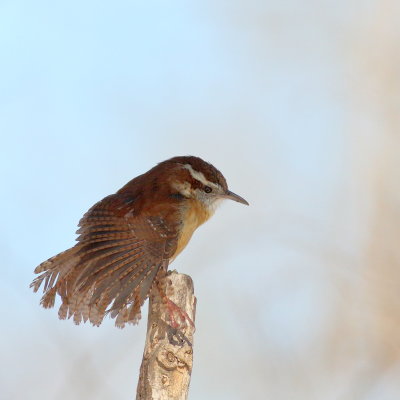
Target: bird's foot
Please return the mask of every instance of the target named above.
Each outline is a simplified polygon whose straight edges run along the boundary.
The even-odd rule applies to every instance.
[[[187,327],[187,321],[194,329],[195,327],[194,323],[186,312],[167,297],[165,296],[163,299],[164,306],[166,307],[169,322],[171,327],[175,329],[182,329]]]

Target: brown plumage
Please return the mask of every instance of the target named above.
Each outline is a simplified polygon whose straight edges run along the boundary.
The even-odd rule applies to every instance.
[[[46,309],[54,306],[56,293],[63,300],[58,314],[61,319],[73,317],[75,324],[88,320],[95,325],[100,325],[105,315],[110,314],[112,318],[116,318],[116,325],[121,328],[127,323],[136,323],[140,318],[140,309],[152,288],[165,274],[169,264],[183,249],[190,239],[195,229],[208,219],[213,213],[217,199],[228,198],[247,204],[245,200],[229,191],[224,177],[217,169],[198,157],[174,157],[157,165],[146,173],[135,178],[129,182],[116,193],[106,197],[91,208],[79,222],[77,245],[45,261],[35,269],[35,273],[40,274],[31,284],[35,293],[43,283],[44,294],[40,302]]]

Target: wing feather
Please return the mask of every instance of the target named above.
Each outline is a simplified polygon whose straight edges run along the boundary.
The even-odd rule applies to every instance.
[[[167,222],[168,218],[158,215],[133,215],[132,210],[136,204],[126,201],[126,196],[117,194],[105,198],[86,213],[79,223],[77,243],[74,247],[51,258],[38,266],[34,272],[41,274],[30,284],[36,292],[43,282],[44,293],[41,302],[44,307],[54,307],[56,293],[63,299],[58,315],[62,319],[73,317],[75,324],[88,320],[95,325],[99,325],[108,312],[116,321],[116,325],[122,327],[127,323],[136,323],[140,318],[140,308],[148,296],[154,281],[164,274],[168,266],[168,261],[176,248],[177,240],[176,227]]]

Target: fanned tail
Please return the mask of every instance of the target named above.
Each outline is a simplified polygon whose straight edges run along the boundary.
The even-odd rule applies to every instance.
[[[50,308],[54,306],[55,301],[55,297],[57,293],[63,298],[67,296],[72,290],[71,286],[72,282],[71,279],[75,268],[79,262],[80,258],[76,255],[77,249],[77,245],[55,256],[40,264],[33,272],[40,274],[40,275],[34,279],[30,286],[36,293],[42,284],[44,284],[43,289],[44,294],[40,303],[45,308]]]
[[[135,246],[129,245],[126,254],[120,251],[115,255],[114,243],[109,243],[109,247],[100,246],[95,252],[91,245],[90,250],[91,259],[87,259],[88,248],[80,244],[57,255],[40,264],[34,271],[40,274],[30,285],[36,293],[42,285],[44,294],[40,302],[44,308],[54,307],[56,294],[60,295],[62,302],[58,314],[60,319],[73,318],[75,325],[88,320],[94,325],[99,326],[107,314],[116,319],[116,326],[122,328],[128,323],[137,324],[141,316],[140,309],[149,294],[155,279],[165,272],[167,265],[150,263]]]
[[[169,260],[175,252],[177,245],[177,229],[159,216],[135,215],[133,203],[137,196],[129,192],[108,196],[92,207],[79,222],[78,243],[73,247],[53,257],[39,265],[34,272],[40,275],[30,285],[36,293],[42,285],[44,294],[40,303],[46,308],[53,307],[57,293],[61,298],[62,304],[59,310],[60,319],[72,318],[76,324],[88,320],[97,327],[108,313],[116,320],[116,325],[121,328],[127,323],[137,323],[140,318],[140,309],[150,292],[154,283],[166,272]]]

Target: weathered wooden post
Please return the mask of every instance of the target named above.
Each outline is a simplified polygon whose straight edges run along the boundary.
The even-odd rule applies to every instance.
[[[151,293],[150,299],[146,342],[140,372],[136,400],[187,400],[193,361],[193,343],[194,327],[188,322],[184,328],[174,329],[168,322],[168,312],[162,303],[157,289]],[[167,297],[186,313],[194,323],[195,317],[196,299],[194,295],[193,281],[189,276],[172,271],[165,277],[165,289]]]

